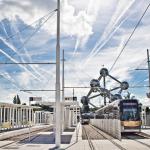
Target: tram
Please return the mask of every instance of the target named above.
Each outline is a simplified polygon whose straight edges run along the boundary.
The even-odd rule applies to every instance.
[[[141,105],[137,99],[123,99],[121,100],[117,100],[100,109],[96,111],[97,117],[103,119],[120,119],[121,123],[121,132],[140,132],[141,130],[142,121],[141,120]]]
[[[90,115],[88,113],[84,113],[82,114],[81,115],[81,124],[89,124],[90,120]]]

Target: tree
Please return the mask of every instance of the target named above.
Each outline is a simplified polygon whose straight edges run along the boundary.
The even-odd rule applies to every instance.
[[[13,103],[16,104],[17,100],[16,95],[13,99]]]
[[[135,99],[135,96],[129,92],[128,91],[126,96],[123,97],[126,99]]]
[[[20,98],[18,94],[17,96],[14,97],[13,102],[15,104],[21,104]]]
[[[130,99],[131,97],[131,93],[129,92],[128,91],[126,96],[123,97],[126,99]]]
[[[16,99],[17,97],[17,104],[21,104],[21,101],[19,95],[17,95]]]

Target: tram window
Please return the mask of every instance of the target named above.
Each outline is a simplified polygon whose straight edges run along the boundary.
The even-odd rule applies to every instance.
[[[123,109],[122,118],[121,116],[122,120],[138,120],[139,118],[138,114],[138,110],[135,108],[125,108]]]

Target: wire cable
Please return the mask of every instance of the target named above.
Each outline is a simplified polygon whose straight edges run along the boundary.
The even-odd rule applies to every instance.
[[[4,39],[8,40],[12,38],[22,32],[29,28],[37,22],[38,22],[48,16],[50,15],[48,14],[50,14],[57,11],[57,9],[56,9],[52,11],[50,11],[45,15],[38,19],[33,22],[25,27],[21,30],[17,32],[16,33],[11,35]]]
[[[53,13],[54,12],[57,10],[54,10],[52,11],[48,14],[41,18],[43,19],[47,16],[46,20],[42,22],[39,26],[30,36],[23,44],[19,49],[22,49],[20,48],[24,47],[24,45],[28,43],[30,39],[34,36],[45,23],[52,17]],[[8,37],[11,38],[19,33],[20,33],[20,31],[15,34]],[[24,30],[26,29],[28,28],[24,28]],[[15,52],[15,54],[13,56],[17,54]],[[39,21],[41,20],[40,18]],[[29,24],[28,27],[30,26]],[[8,62],[7,60],[6,62]],[[13,84],[15,84],[14,82]],[[23,31],[23,30],[22,29],[22,31]],[[8,39],[8,38],[7,37],[7,39]]]
[[[143,65],[147,60],[147,58],[146,58],[136,67],[136,69],[140,69],[138,68]]]
[[[110,72],[114,67],[122,53],[129,42],[136,30],[143,18],[147,11],[150,6],[150,3],[149,3],[144,12],[137,23],[133,30],[128,39],[121,50],[119,54],[115,60],[109,71]]]
[[[23,42],[25,43],[22,43],[21,47],[17,48],[17,50],[19,50],[23,48],[31,39],[40,29],[53,15],[52,13],[56,11],[54,11],[50,14],[49,15],[45,21],[41,23],[41,24],[28,38]],[[16,55],[16,53],[11,56],[11,57]],[[9,61],[4,62],[6,63]]]
[[[52,13],[49,17],[48,15],[48,18],[42,23],[41,24],[29,37],[25,40],[21,47],[18,48],[18,50],[22,49],[30,40],[39,30],[53,15]]]
[[[42,21],[43,21],[43,19],[47,17],[47,19],[43,22],[41,24],[30,36],[23,44],[20,49],[23,47],[24,47],[24,45],[28,43],[28,42],[34,35],[35,34],[36,34],[39,29],[47,22],[52,15],[49,14],[54,14],[52,13],[57,11],[57,9],[56,9],[52,11],[51,11],[42,17],[33,22],[32,24],[28,25],[21,30],[17,32],[14,34],[13,34],[6,38],[4,39],[8,40],[21,33],[29,28],[34,24],[37,22]],[[15,83],[10,80],[9,79],[10,82],[15,88],[19,90],[21,88],[16,84],[18,83]],[[15,52],[15,54],[13,56],[17,54]]]

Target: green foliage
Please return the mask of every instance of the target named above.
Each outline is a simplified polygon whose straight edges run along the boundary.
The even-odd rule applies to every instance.
[[[17,100],[16,95],[13,99],[13,104],[16,104]]]
[[[99,109],[98,107],[96,108],[90,108],[90,112],[94,112]]]
[[[126,96],[124,96],[124,99],[135,99],[135,96],[134,96],[129,92],[128,91]]]
[[[21,104],[21,101],[19,95],[17,95],[17,104]]]
[[[126,99],[130,99],[131,97],[131,93],[127,92],[127,95],[123,97]]]
[[[150,113],[150,108],[148,107],[146,107],[146,112],[149,113]]]
[[[22,103],[22,105],[26,105],[26,103]]]
[[[19,95],[16,95],[13,99],[13,103],[16,104],[21,104],[21,101]]]
[[[39,108],[38,110],[45,110],[45,111],[50,111],[50,112],[53,112],[53,108],[45,105],[39,105],[39,104],[31,104],[31,106],[37,106],[37,107],[41,107],[41,108]],[[37,109],[36,110],[37,110]]]

